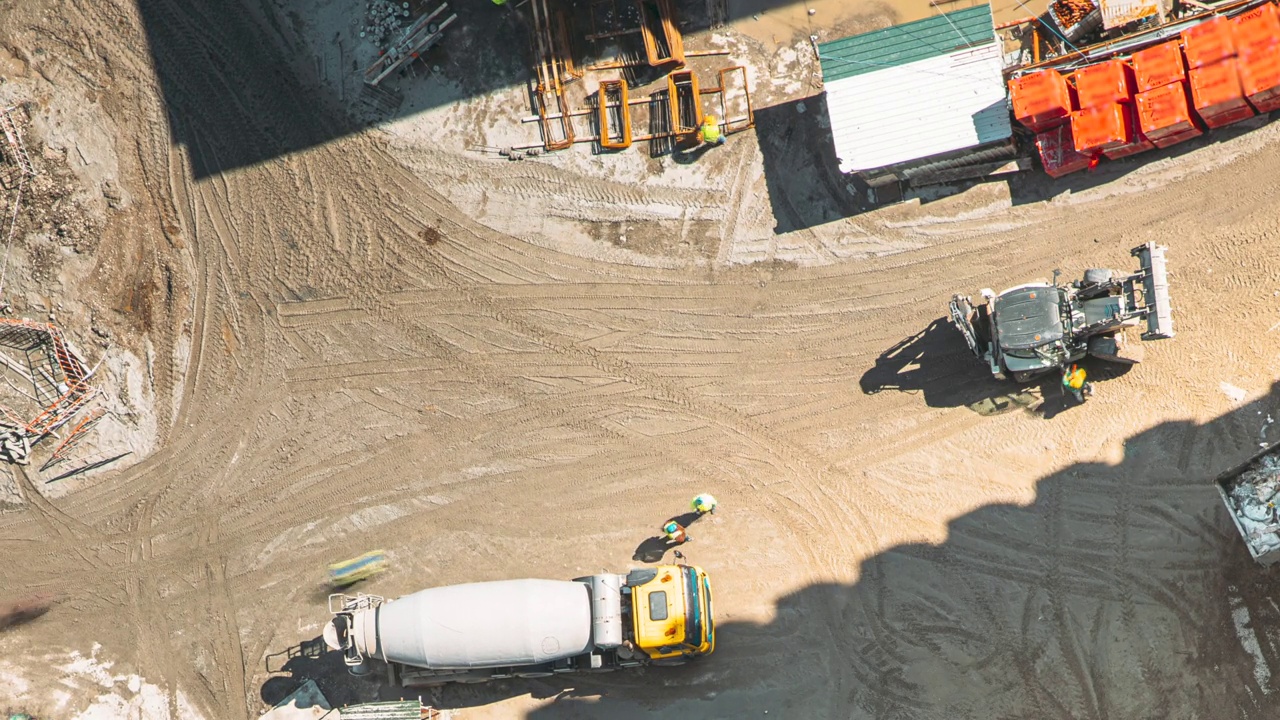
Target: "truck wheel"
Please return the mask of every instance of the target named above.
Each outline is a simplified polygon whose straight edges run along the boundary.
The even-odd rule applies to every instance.
[[[1085,286],[1099,284],[1111,280],[1113,273],[1111,269],[1091,268],[1085,271],[1083,278],[1083,283]]]

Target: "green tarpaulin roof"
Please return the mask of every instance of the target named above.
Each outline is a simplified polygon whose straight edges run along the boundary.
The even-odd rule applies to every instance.
[[[990,5],[986,4],[825,43],[818,46],[823,79],[826,83],[861,74],[948,54],[960,49],[980,46],[994,41],[995,35]]]

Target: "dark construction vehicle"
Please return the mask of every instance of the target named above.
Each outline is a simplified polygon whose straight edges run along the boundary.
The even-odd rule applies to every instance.
[[[1013,287],[998,295],[988,288],[979,292],[986,303],[975,306],[968,296],[954,295],[950,303],[950,316],[977,357],[987,363],[994,377],[1022,382],[1050,372],[1061,372],[1088,355],[1115,362],[1133,364],[1140,360],[1138,353],[1126,350],[1121,330],[1146,320],[1145,340],[1173,337],[1164,247],[1149,242],[1130,251],[1139,260],[1139,271],[1120,277],[1110,269],[1087,269],[1081,280],[1059,285],[1056,270],[1053,282],[1035,282]]]

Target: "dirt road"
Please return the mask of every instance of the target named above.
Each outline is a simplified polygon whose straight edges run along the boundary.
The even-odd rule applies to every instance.
[[[845,221],[826,232],[864,232],[900,252],[806,267],[776,261],[740,266],[718,261],[731,236],[702,259],[641,262],[609,245],[513,237],[457,208],[428,169],[402,160],[378,131],[361,132],[290,156],[197,179],[192,154],[207,168],[252,125],[260,97],[202,107],[200,87],[191,89],[199,147],[174,146],[132,3],[70,0],[55,20],[30,3],[0,5],[5,45],[32,68],[20,81],[38,92],[90,93],[119,129],[114,146],[133,208],[109,215],[100,253],[122,259],[94,286],[118,308],[139,267],[165,268],[145,325],[119,313],[133,343],[150,343],[161,447],[137,465],[50,502],[30,480],[22,509],[0,514],[0,588],[15,601],[34,594],[59,598],[47,613],[0,631],[0,701],[42,716],[69,716],[113,693],[129,703],[146,696],[151,717],[251,718],[295,679],[313,673],[337,702],[395,692],[330,674],[332,660],[289,656],[289,648],[315,638],[326,616],[321,581],[325,564],[383,546],[395,567],[367,590],[393,596],[428,585],[523,576],[569,577],[630,564],[635,547],[697,491],[714,491],[725,509],[696,526],[689,557],[713,573],[720,630],[718,653],[694,667],[551,684],[515,683],[445,690],[434,701],[466,717],[646,717],[661,710],[710,719],[768,710],[771,717],[1223,717],[1266,718],[1280,623],[1206,481],[1256,447],[1266,412],[1276,413],[1274,332],[1280,309],[1275,126],[1075,194],[1013,206],[995,190]],[[1098,265],[1128,267],[1127,249],[1151,238],[1169,244],[1178,339],[1148,347],[1146,363],[1099,386],[1096,399],[1048,419],[1029,411],[981,414],[967,407],[999,392],[947,327],[930,328],[950,295]],[[748,162],[753,145],[727,147],[724,162]],[[514,182],[527,170],[504,164],[488,171]],[[716,223],[738,196],[728,195],[706,213]]]

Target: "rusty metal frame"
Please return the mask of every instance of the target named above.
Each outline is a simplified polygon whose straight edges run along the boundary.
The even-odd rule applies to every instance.
[[[583,77],[584,71],[577,66],[573,58],[572,46],[568,26],[568,20],[565,11],[557,11],[552,29],[555,34],[554,39],[558,45],[560,52],[556,53],[556,59],[560,64],[560,69],[564,78],[563,82],[567,83],[579,80]]]
[[[683,37],[676,22],[674,6],[671,0],[636,0],[640,10],[641,24],[640,31],[642,35],[649,64],[655,67],[675,63],[682,66],[685,62],[685,54],[683,44]],[[663,54],[650,23],[651,4],[657,15],[656,19],[661,27],[667,51],[666,55]]]
[[[628,86],[625,79],[620,78],[613,80],[601,80],[598,92],[599,143],[603,149],[627,149],[632,143],[631,117],[629,109]],[[618,108],[620,126],[617,140],[613,140],[614,134],[610,129],[609,122],[610,108]],[[616,104],[611,104],[609,100],[610,94],[617,94]]]
[[[558,119],[568,125],[570,118],[596,115],[600,133],[592,137],[572,137],[554,147],[544,142],[549,149],[563,149],[576,142],[599,142],[601,147],[610,150],[627,148],[636,142],[667,140],[679,142],[697,133],[705,116],[702,96],[719,94],[725,135],[754,128],[754,113],[745,66],[737,65],[718,70],[719,85],[715,87],[701,87],[695,73],[687,68],[669,73],[667,87],[644,97],[631,97],[629,87],[624,79],[602,80],[597,95],[596,108],[550,114],[540,107],[540,115],[526,118],[522,122],[540,122],[545,124]],[[632,129],[633,118],[630,112],[630,105],[650,104],[650,118],[664,118],[663,129],[637,135]],[[740,74],[746,115],[729,117],[728,78],[735,73]],[[680,122],[682,105],[693,102],[692,114],[682,113],[696,120],[692,125]],[[621,127],[611,127],[610,111],[617,109]],[[539,146],[531,145],[514,149],[525,149]]]
[[[568,103],[565,97],[561,74],[564,64],[555,47],[556,39],[551,24],[551,18],[546,5],[546,0],[530,0],[536,60],[537,85],[534,99],[543,134],[544,146],[550,151],[566,149],[572,146],[574,138]],[[553,119],[547,109],[553,102],[557,110],[556,117],[559,121],[560,131],[558,137],[553,134]]]
[[[697,132],[704,115],[701,104],[701,94],[696,74],[691,70],[684,69],[671,72],[668,76],[668,101],[671,124],[670,128],[672,135],[678,138],[692,134]],[[692,103],[693,121],[692,126],[681,123],[683,104],[680,93],[683,88],[688,94],[687,101]]]
[[[719,87],[699,89],[701,94],[717,94],[721,95],[722,123],[726,135],[754,128],[754,112],[749,91],[748,80],[745,66],[738,65],[724,68],[719,71]],[[733,73],[741,73],[743,94],[746,105],[746,116],[739,118],[730,118],[727,91],[727,77]]]

